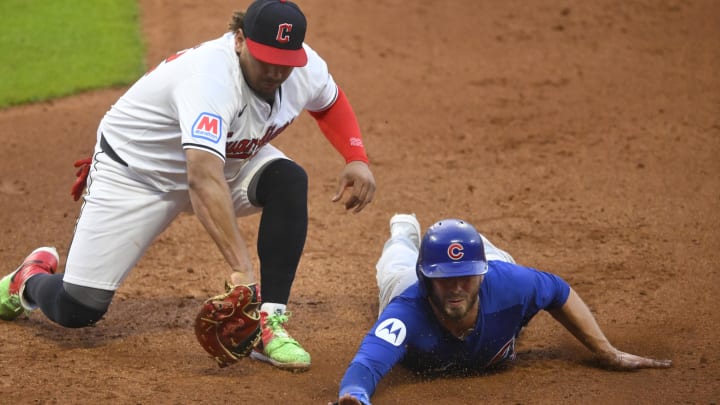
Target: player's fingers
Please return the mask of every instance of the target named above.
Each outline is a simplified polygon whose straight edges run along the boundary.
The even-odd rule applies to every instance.
[[[350,196],[346,201],[344,204],[345,205],[345,209],[348,210],[352,209],[358,205],[359,203],[358,199],[356,197],[352,196]]]
[[[373,201],[375,193],[376,187],[374,181],[366,180],[361,182],[359,188],[358,186],[357,195],[360,203],[354,212],[360,212],[366,206]],[[356,186],[357,188],[357,181]]]
[[[368,190],[367,194],[366,199],[368,203],[373,201],[376,190],[376,186],[375,183],[368,183]]]
[[[346,190],[349,188],[353,189],[351,194],[346,201],[344,205],[347,210],[355,209],[352,212],[357,213],[359,212],[372,201],[375,191],[375,185],[373,180],[361,176],[343,175],[338,182],[338,187],[335,194],[332,199],[333,203],[341,200]]]
[[[672,366],[672,361],[668,360],[662,360],[647,358],[639,358],[635,363],[635,368],[668,368]]]
[[[358,199],[358,203],[353,213],[357,213],[363,210],[372,200],[374,193],[370,191],[371,187],[366,183],[359,191],[357,199]]]
[[[357,203],[353,211],[353,213],[358,213],[364,209],[364,208],[367,204],[367,202],[363,201]]]
[[[345,202],[345,206],[346,210],[349,210],[355,208],[355,212],[357,212],[357,207],[362,207],[364,200],[363,194],[363,190],[360,183],[354,182],[353,189],[351,194]]]
[[[672,360],[660,360],[638,356],[632,354],[620,352],[615,357],[604,362],[607,367],[622,370],[633,370],[645,368],[667,368],[672,366]]]
[[[672,367],[672,360],[664,359],[660,360],[653,360],[653,367],[656,368],[668,368]]]
[[[373,182],[369,182],[365,184],[365,185],[363,193],[364,193],[363,202],[364,202],[363,207],[367,205],[373,201],[376,189],[375,183]]]
[[[363,185],[356,182],[354,185],[351,199],[353,200],[353,207],[357,207],[363,205],[365,197],[364,194],[365,194],[364,190]]]
[[[346,394],[339,398],[339,401],[334,403],[334,404],[341,405],[361,405],[362,403],[358,399],[354,397],[349,394]]]
[[[338,181],[338,186],[334,195],[332,198],[332,202],[336,202],[340,200],[342,197],[345,191],[348,187],[349,185],[347,180],[344,176]]]

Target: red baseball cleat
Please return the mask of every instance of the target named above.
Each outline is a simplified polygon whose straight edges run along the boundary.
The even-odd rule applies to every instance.
[[[33,305],[29,303],[23,298],[23,294],[26,281],[33,276],[40,274],[54,274],[58,266],[59,258],[57,251],[54,247],[40,247],[27,256],[24,261],[17,269],[0,280],[0,319],[9,320],[14,320],[24,311],[30,311],[36,309]]]

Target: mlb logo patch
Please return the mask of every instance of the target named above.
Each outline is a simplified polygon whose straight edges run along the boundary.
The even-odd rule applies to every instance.
[[[220,116],[211,113],[203,112],[197,118],[192,127],[192,131],[191,136],[194,138],[206,140],[215,143],[219,142],[222,131],[222,120]]]

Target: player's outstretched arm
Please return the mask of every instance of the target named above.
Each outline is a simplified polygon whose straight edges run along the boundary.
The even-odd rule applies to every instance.
[[[192,206],[197,217],[216,244],[233,271],[231,277],[233,284],[251,284],[256,283],[249,252],[239,230],[235,216],[229,188],[225,179],[223,171],[224,163],[220,158],[208,152],[192,149],[186,150],[188,174],[189,193]]]
[[[622,370],[631,370],[645,368],[669,368],[672,364],[671,360],[660,360],[643,357],[623,352],[617,349],[608,341],[588,307],[575,291],[571,289],[566,303],[560,308],[548,311],[557,320],[594,354],[602,366],[613,369]]]
[[[373,200],[376,188],[375,179],[367,164],[361,161],[352,161],[347,164],[341,174],[336,192],[332,199],[333,203],[339,201],[342,197],[346,189],[352,188],[351,196],[345,202],[345,208],[349,210],[353,208],[355,213],[359,212]]]

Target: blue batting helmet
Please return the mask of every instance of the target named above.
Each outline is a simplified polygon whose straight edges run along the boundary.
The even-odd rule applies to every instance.
[[[488,267],[482,239],[474,226],[462,220],[456,219],[444,219],[432,225],[425,234],[421,243],[416,269],[421,288],[426,292],[425,278],[441,278],[484,275],[487,271]]]

